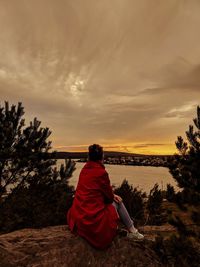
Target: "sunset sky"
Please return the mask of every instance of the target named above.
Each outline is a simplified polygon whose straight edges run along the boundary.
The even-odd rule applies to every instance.
[[[170,154],[175,152],[175,142],[177,135],[185,136],[185,132],[196,115],[196,106],[200,104],[200,0],[194,0],[99,0],[0,0],[0,102],[2,106],[5,100],[15,104],[21,100],[25,108],[25,116],[27,124],[35,117],[42,121],[42,127],[48,126],[52,131],[53,148],[62,151],[85,151],[90,144],[99,143],[104,146],[105,150],[153,154]]]

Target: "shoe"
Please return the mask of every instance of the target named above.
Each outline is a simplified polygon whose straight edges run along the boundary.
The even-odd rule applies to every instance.
[[[138,230],[135,231],[137,232],[129,232],[127,236],[128,238],[138,240],[143,240],[144,239],[144,235],[142,235],[142,234],[138,232]]]

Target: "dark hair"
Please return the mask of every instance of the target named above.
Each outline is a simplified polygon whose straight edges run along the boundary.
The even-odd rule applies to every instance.
[[[101,146],[97,144],[92,144],[94,145],[90,145],[88,149],[89,150],[88,155],[88,159],[92,161],[96,161],[104,159],[103,158],[103,147],[101,147]]]

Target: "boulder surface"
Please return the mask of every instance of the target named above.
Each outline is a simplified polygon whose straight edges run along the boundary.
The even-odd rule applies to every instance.
[[[82,238],[71,233],[66,225],[62,226],[55,226],[38,229],[25,229],[16,231],[6,234],[0,235],[0,267],[58,267],[77,266],[82,267],[86,266],[99,267],[124,266],[151,267],[163,266],[155,253],[151,248],[152,241],[150,238],[140,242],[132,240],[125,236],[118,235],[114,240],[110,247],[102,251],[96,249],[92,247]]]

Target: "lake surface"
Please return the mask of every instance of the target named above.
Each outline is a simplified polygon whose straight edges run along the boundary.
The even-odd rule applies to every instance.
[[[172,177],[168,170],[168,168],[161,167],[139,166],[116,165],[113,165],[105,164],[105,167],[108,173],[110,178],[111,184],[118,186],[121,184],[124,179],[126,179],[130,182],[128,183],[134,186],[132,187],[137,187],[148,193],[149,193],[150,189],[152,189],[155,183],[158,183],[159,187],[164,190],[169,182],[171,184],[176,188],[176,183]],[[85,163],[76,162],[76,169],[73,174],[73,176],[70,180],[69,184],[74,186],[76,187],[78,180],[80,172]],[[65,160],[58,160],[57,164],[60,165]]]

